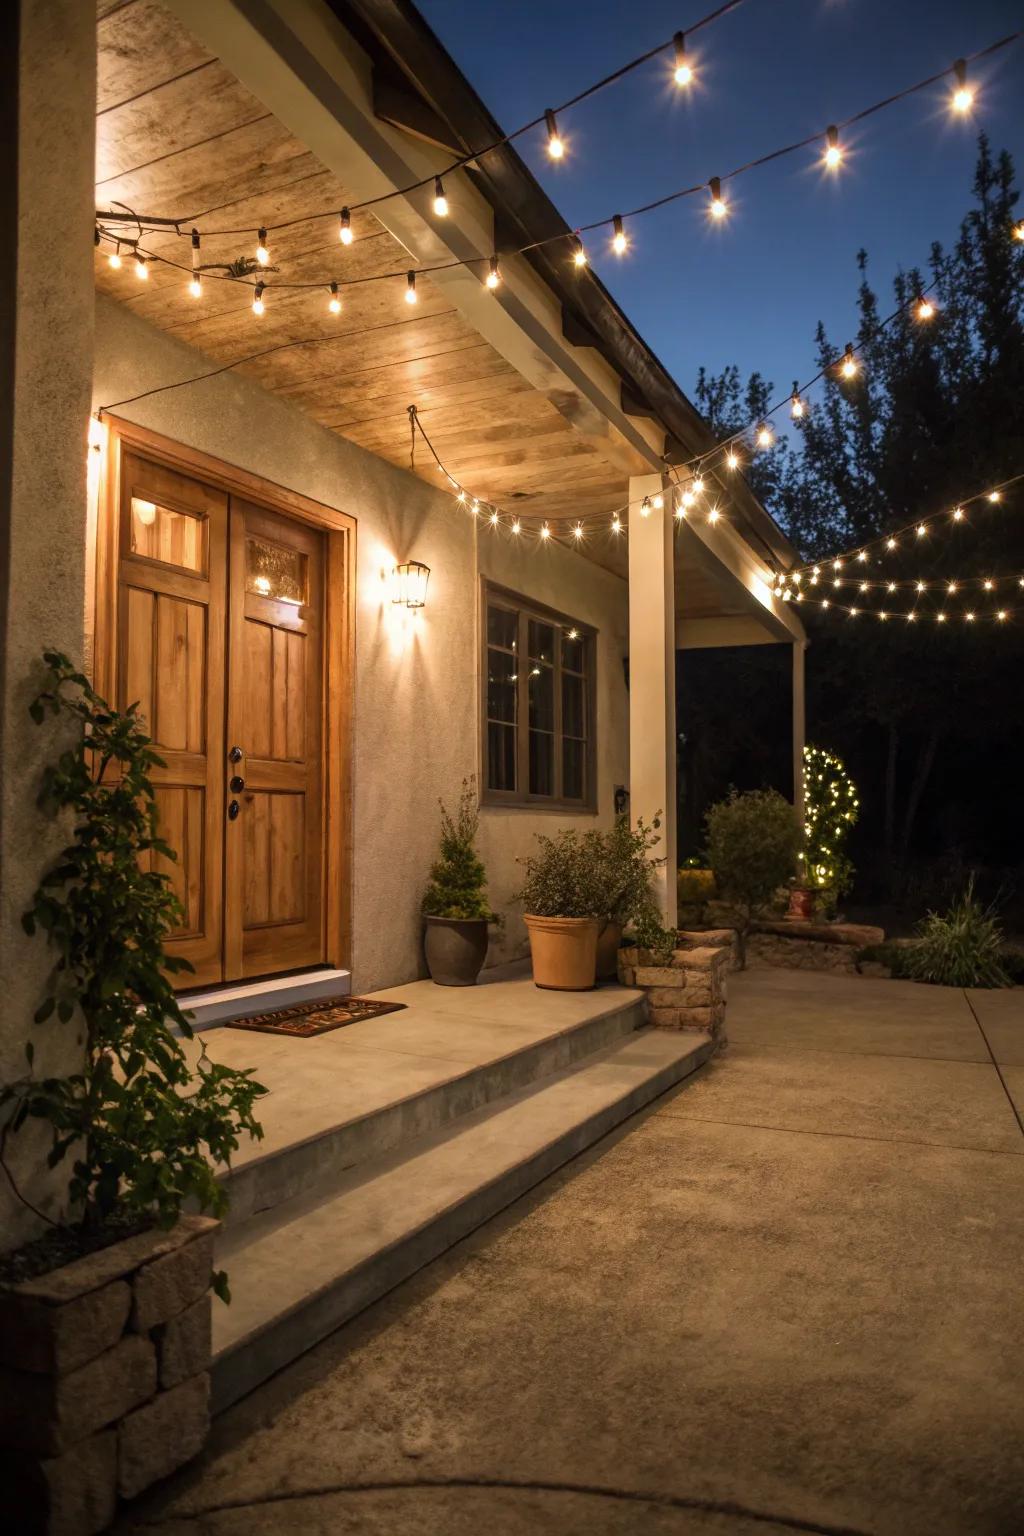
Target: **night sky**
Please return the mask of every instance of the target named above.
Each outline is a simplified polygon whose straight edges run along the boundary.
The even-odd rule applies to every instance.
[[[689,394],[699,365],[760,370],[782,390],[813,375],[813,332],[819,318],[839,345],[853,335],[857,250],[866,247],[874,280],[885,296],[895,268],[925,263],[932,240],[951,241],[968,204],[978,129],[1012,152],[1024,179],[1024,43],[1017,43],[971,72],[977,95],[973,119],[951,118],[945,82],[878,114],[842,138],[846,157],[838,175],[823,174],[814,148],[739,178],[727,187],[732,212],[724,224],[710,225],[702,195],[634,221],[628,257],[611,256],[603,232],[589,238],[587,254],[640,333]],[[541,130],[517,140],[517,147],[571,225],[583,224],[706,179],[852,114],[1024,25],[1023,0],[749,0],[693,37],[690,47],[699,76],[688,94],[674,86],[667,54],[559,118],[568,153],[557,166],[548,159]],[[420,8],[506,132],[558,103],[712,9],[712,0],[506,0],[418,0]]]

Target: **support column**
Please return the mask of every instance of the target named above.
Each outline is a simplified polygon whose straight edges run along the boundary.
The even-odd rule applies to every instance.
[[[792,643],[792,749],[793,771],[793,802],[799,825],[803,828],[805,813],[803,779],[803,757],[806,738],[805,713],[805,665],[806,639]]]
[[[675,651],[674,529],[670,498],[661,476],[632,477],[629,482],[628,544],[629,564],[629,709],[630,731],[630,809],[633,820],[641,815],[648,826],[660,812],[660,837],[653,854],[665,860],[656,873],[656,892],[665,927],[677,926],[677,889]],[[655,507],[653,499],[663,494],[664,507]],[[651,500],[645,516],[642,510],[643,498]]]

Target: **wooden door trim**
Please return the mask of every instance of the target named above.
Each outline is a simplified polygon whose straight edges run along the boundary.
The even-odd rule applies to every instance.
[[[327,532],[322,752],[324,759],[322,788],[325,841],[325,960],[329,965],[351,969],[352,899],[352,777],[355,645],[356,518],[250,472],[106,412],[100,417],[107,429],[107,449],[98,493],[97,516],[95,603],[92,673],[97,689],[110,699],[116,682],[117,588],[119,574],[121,461],[125,448],[242,498]]]

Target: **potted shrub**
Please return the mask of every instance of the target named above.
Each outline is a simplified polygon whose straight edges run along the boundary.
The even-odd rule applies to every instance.
[[[440,852],[431,869],[429,883],[421,905],[425,921],[425,955],[431,978],[439,985],[460,986],[475,985],[486,956],[489,924],[496,921],[486,897],[486,870],[475,849],[479,818],[476,807],[475,780],[464,780],[456,815],[452,816],[440,800],[441,828]]]
[[[175,858],[157,834],[151,768],[161,764],[134,709],[112,711],[62,654],[45,653],[50,683],[30,707],[37,724],[49,713],[74,720],[77,739],[45,773],[40,803],[45,812],[68,817],[71,841],[39,888],[22,922],[28,934],[44,933],[55,952],[55,966],[34,1022],[77,1023],[82,1047],[81,1067],[65,1076],[37,1076],[32,1042],[26,1046],[27,1071],[0,1089],[1,1152],[30,1121],[50,1126],[49,1167],[69,1162],[68,1212],[59,1224],[33,1205],[9,1176],[12,1191],[50,1228],[40,1237],[0,1259],[0,1360],[12,1380],[26,1379],[25,1412],[0,1412],[0,1444],[19,1453],[19,1497],[30,1502],[33,1530],[48,1518],[43,1506],[65,1456],[74,1475],[75,1457],[93,1455],[95,1432],[103,1441],[103,1486],[96,1491],[95,1531],[112,1515],[116,1487],[129,1496],[197,1454],[208,1428],[209,1286],[227,1301],[226,1276],[211,1274],[214,1221],[182,1210],[222,1212],[227,1195],[215,1175],[245,1135],[262,1136],[253,1108],[264,1090],[251,1075],[201,1058],[193,1070],[181,1042],[193,1034],[175,999],[169,978],[188,964],[166,955],[162,944],[182,912],[166,875],[147,867],[154,855]],[[155,1422],[175,1425],[153,1436]]]
[[[524,917],[530,940],[534,982],[539,987],[558,990],[587,990],[595,985],[598,936],[602,921],[608,920],[607,888],[598,833],[581,834],[567,828],[553,837],[537,834],[538,852],[521,861],[526,871],[523,886],[514,899],[525,905]]]
[[[775,894],[793,875],[799,839],[798,829],[792,805],[774,789],[739,793],[733,789],[728,798],[709,808],[706,819],[709,861],[720,896],[728,904],[737,933],[740,967],[746,966],[746,937],[755,918],[767,908]]]
[[[620,814],[609,832],[586,834],[584,841],[591,840],[599,865],[604,889],[601,901],[604,916],[599,931],[597,953],[597,980],[613,979],[617,976],[618,954],[625,925],[636,920],[649,903],[651,872],[662,860],[650,858],[650,851],[658,841],[660,812],[649,829],[639,817],[635,829],[631,827],[628,816]]]

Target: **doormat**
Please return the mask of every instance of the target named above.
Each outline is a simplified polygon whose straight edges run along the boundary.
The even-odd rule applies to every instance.
[[[316,1036],[354,1023],[404,1009],[406,1004],[348,997],[339,997],[283,1008],[269,1012],[228,1021],[223,1027],[299,1037]]]

